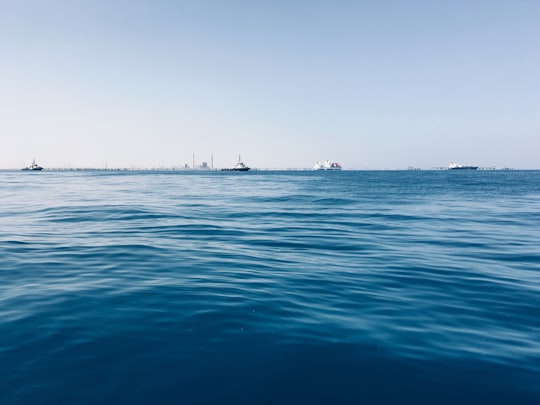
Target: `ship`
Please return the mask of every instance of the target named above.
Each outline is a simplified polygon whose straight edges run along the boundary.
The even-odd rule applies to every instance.
[[[37,164],[36,163],[34,158],[30,166],[22,168],[23,171],[39,171],[43,170],[43,167],[42,167]]]
[[[463,165],[456,163],[451,163],[448,168],[448,170],[477,170],[478,168],[478,166],[467,165]]]
[[[225,171],[249,171],[250,169],[250,167],[246,166],[241,160],[240,154],[238,160],[238,161],[236,164],[229,168],[224,168],[220,170]]]
[[[323,162],[316,162],[314,165],[313,169],[316,170],[342,170],[342,166],[339,163],[330,161],[331,160],[327,160]]]

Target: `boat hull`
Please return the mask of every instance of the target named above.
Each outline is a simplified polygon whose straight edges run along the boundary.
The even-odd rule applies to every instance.
[[[452,167],[448,169],[450,170],[476,170],[479,168],[476,166],[461,166],[459,167]]]
[[[240,171],[245,172],[243,171],[248,171],[251,169],[248,167],[244,167],[246,168],[225,168],[220,170],[225,171]]]

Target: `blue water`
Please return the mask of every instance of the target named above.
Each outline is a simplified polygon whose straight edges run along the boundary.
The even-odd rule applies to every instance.
[[[220,172],[48,171],[33,173],[0,171],[0,400],[1,404],[190,403],[540,403],[540,171],[414,171],[272,172],[224,173]]]

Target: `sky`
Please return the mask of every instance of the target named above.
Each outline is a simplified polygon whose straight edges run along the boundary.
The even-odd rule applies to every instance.
[[[345,169],[392,169],[445,167],[452,162],[489,167],[540,169],[540,0],[369,1],[319,0],[226,1],[192,0],[0,0],[0,168],[22,168],[34,159],[45,168],[170,168],[207,162],[217,168],[233,165],[240,155],[247,165],[256,168],[311,168],[314,162],[328,159],[341,163]]]

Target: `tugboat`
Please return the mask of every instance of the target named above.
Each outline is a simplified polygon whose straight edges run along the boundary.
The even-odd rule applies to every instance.
[[[233,166],[229,168],[224,168],[220,170],[225,171],[249,171],[250,169],[250,167],[246,166],[241,160],[241,158],[239,154],[238,162]]]
[[[39,171],[43,170],[43,167],[42,167],[37,164],[36,165],[35,159],[33,159],[32,164],[29,166],[22,169],[24,171]]]

